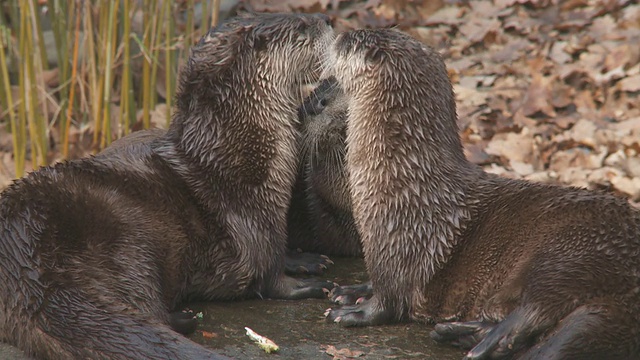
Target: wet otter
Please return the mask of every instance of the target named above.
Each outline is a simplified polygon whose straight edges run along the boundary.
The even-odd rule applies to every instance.
[[[305,214],[305,219],[290,222],[290,228],[297,227],[309,230],[307,236],[290,236],[289,245],[308,251],[320,252],[324,254],[344,256],[361,256],[362,252],[359,237],[351,211],[351,198],[348,186],[348,176],[344,161],[345,150],[347,106],[343,95],[334,78],[330,78],[321,82],[300,107],[301,139],[301,153],[299,177],[294,197],[298,196],[298,205],[293,201],[293,213]],[[296,233],[295,229],[290,232]]]
[[[348,189],[348,180],[344,161],[346,130],[346,104],[341,90],[337,85],[334,78],[322,81],[311,94],[307,97],[298,111],[301,137],[300,143],[301,155],[298,179],[294,188],[288,222],[288,243],[291,248],[331,255],[348,256],[362,256],[361,246],[351,211],[350,196]],[[144,151],[156,139],[165,134],[163,129],[151,129],[136,132],[117,140],[110,146],[101,152],[99,156],[112,156],[122,151],[131,152]],[[287,252],[285,269],[291,274],[320,274],[331,262],[328,258],[312,253],[302,253],[292,250]]]
[[[195,47],[181,74],[174,118],[167,133],[141,149],[62,163],[35,171],[7,188],[0,199],[0,338],[39,358],[182,359],[223,358],[170,330],[170,313],[184,301],[245,298],[255,296],[292,299],[324,296],[323,288],[331,284],[312,280],[304,282],[284,276],[284,255],[286,244],[286,212],[295,175],[295,126],[300,83],[313,80],[325,45],[331,41],[333,32],[326,16],[265,14],[230,20],[207,33]]]
[[[522,359],[629,359],[640,356],[640,213],[624,200],[607,194],[582,189],[511,180],[486,173],[465,159],[458,131],[455,99],[443,60],[435,51],[406,35],[393,30],[359,30],[339,35],[328,53],[328,64],[348,97],[347,157],[356,223],[362,236],[364,254],[374,291],[372,298],[360,304],[327,310],[328,319],[347,326],[381,324],[404,319],[440,322],[432,335],[436,340],[472,347],[466,359],[518,357]]]

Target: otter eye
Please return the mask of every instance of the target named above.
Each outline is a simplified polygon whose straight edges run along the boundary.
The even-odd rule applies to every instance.
[[[324,99],[321,99],[319,103],[320,103],[320,107],[326,107],[327,105],[327,100],[323,98]]]

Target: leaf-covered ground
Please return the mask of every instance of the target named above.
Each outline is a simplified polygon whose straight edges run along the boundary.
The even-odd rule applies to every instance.
[[[459,122],[468,157],[489,171],[511,177],[609,190],[627,197],[636,205],[640,199],[640,5],[631,0],[510,0],[450,1],[371,0],[362,2],[335,0],[246,0],[239,7],[256,11],[324,12],[331,15],[338,31],[357,28],[396,26],[438,49],[445,57],[457,95]],[[0,185],[7,185],[13,174],[9,135],[1,130],[0,138],[0,172]]]
[[[255,0],[247,2],[252,9],[262,11],[320,11],[332,15],[339,30],[367,27],[396,26],[435,47],[444,55],[457,93],[459,122],[468,157],[489,171],[511,177],[607,189],[628,197],[635,202],[640,201],[640,7],[632,1],[582,0],[555,1],[489,0],[463,2],[391,0],[359,2],[328,0],[291,1],[287,2]]]

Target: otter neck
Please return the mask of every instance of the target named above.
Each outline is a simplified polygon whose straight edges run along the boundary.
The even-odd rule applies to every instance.
[[[283,79],[272,77],[270,82],[256,81],[249,82],[239,79],[234,83],[210,80],[208,85],[200,85],[195,88],[207,88],[200,93],[193,94],[183,93],[183,102],[178,104],[172,123],[157,152],[174,168],[177,174],[187,182],[207,216],[219,217],[216,221],[223,224],[260,218],[268,219],[269,223],[262,224],[267,228],[253,229],[255,233],[237,235],[246,241],[245,246],[262,248],[269,247],[263,251],[249,252],[254,258],[238,260],[242,262],[266,264],[263,269],[278,269],[286,248],[286,209],[289,204],[295,176],[295,161],[296,139],[294,124],[296,120],[295,84],[291,78]],[[240,214],[246,196],[254,196],[257,200],[252,206],[252,214],[243,214],[240,220],[231,218],[229,214]],[[262,234],[273,234],[272,238],[265,240]],[[247,72],[248,78],[255,79],[251,72]],[[228,225],[229,231],[235,231],[234,227]],[[265,274],[257,274],[257,279]]]
[[[447,111],[439,104],[414,102],[399,104],[387,99],[377,91],[377,97],[353,96],[350,102],[347,136],[348,150],[347,156],[350,172],[350,184],[354,193],[354,214],[359,226],[377,226],[374,231],[358,230],[372,237],[362,241],[376,244],[368,247],[379,254],[368,254],[365,246],[365,257],[369,267],[378,268],[369,274],[386,273],[393,257],[403,256],[408,258],[407,263],[418,261],[424,265],[403,269],[398,286],[391,288],[381,279],[371,278],[375,289],[384,289],[380,294],[384,302],[403,302],[391,305],[401,312],[410,307],[412,294],[406,294],[406,298],[398,299],[398,294],[401,289],[417,288],[430,281],[435,272],[447,262],[466,228],[471,212],[467,200],[470,181],[477,173],[473,165],[466,160],[458,134],[455,116],[455,103],[452,111]],[[423,97],[429,101],[445,95],[432,95]],[[399,218],[398,214],[411,215]]]

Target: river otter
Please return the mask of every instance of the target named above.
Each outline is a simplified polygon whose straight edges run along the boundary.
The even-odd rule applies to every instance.
[[[350,196],[347,184],[348,180],[344,161],[346,130],[346,105],[343,94],[333,77],[322,81],[304,101],[298,112],[301,137],[298,176],[292,195],[291,206],[288,218],[288,244],[291,250],[286,253],[285,270],[291,274],[306,274],[319,275],[332,263],[330,259],[317,253],[345,256],[362,256],[361,246],[351,211]],[[120,152],[136,152],[145,151],[154,140],[164,135],[166,131],[159,129],[149,129],[135,132],[117,140],[101,152],[99,156],[113,156]],[[305,250],[300,252],[294,249]]]
[[[601,192],[508,179],[486,173],[465,159],[458,131],[455,98],[443,60],[436,51],[400,32],[391,30],[357,30],[339,35],[327,55],[327,64],[344,90],[348,100],[347,157],[356,223],[362,237],[365,259],[374,290],[373,297],[359,304],[327,310],[327,319],[348,326],[381,324],[406,319],[441,322],[432,334],[436,340],[474,347],[467,353],[466,359],[518,357],[522,359],[627,359],[640,358],[640,213],[625,200]]]
[[[308,251],[320,252],[325,254],[343,256],[361,256],[362,252],[359,237],[351,211],[351,198],[348,186],[348,176],[344,161],[345,150],[347,106],[343,95],[334,78],[330,78],[321,82],[318,86],[307,98],[300,109],[301,137],[301,154],[298,186],[293,195],[298,195],[300,205],[291,212],[305,214],[306,220],[290,221],[290,228],[295,226],[310,230],[307,236],[290,236],[290,245]],[[295,202],[292,207],[296,208]]]
[[[284,275],[284,255],[286,244],[286,212],[295,175],[296,120],[300,83],[315,80],[324,48],[334,36],[327,16],[264,14],[230,20],[209,31],[191,51],[191,55],[181,73],[174,117],[169,131],[145,148],[133,152],[121,151],[115,156],[95,156],[43,168],[9,186],[0,197],[0,338],[39,358],[180,359],[223,358],[170,330],[169,313],[185,301],[261,297],[292,299],[323,296],[332,283],[310,280],[304,283]]]

